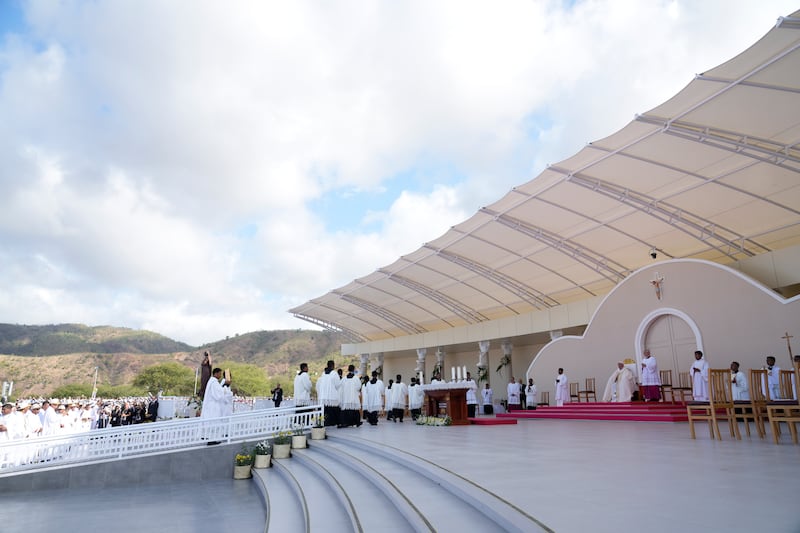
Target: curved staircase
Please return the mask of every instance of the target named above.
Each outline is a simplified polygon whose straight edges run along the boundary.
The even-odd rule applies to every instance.
[[[482,531],[505,531],[530,532],[551,530],[525,512],[469,480],[416,455],[385,445],[343,435],[329,435],[325,441],[309,441],[309,449],[292,450],[293,458],[274,460],[272,468],[253,470],[254,479],[264,498],[267,508],[266,532],[379,532]]]

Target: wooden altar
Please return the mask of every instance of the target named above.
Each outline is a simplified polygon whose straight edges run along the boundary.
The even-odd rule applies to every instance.
[[[450,416],[452,425],[468,425],[469,421],[467,415],[466,394],[467,388],[455,388],[451,389],[441,389],[425,390],[425,403],[428,416],[439,416],[443,414]]]

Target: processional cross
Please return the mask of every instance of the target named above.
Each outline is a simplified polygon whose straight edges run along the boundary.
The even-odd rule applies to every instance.
[[[790,339],[794,337],[790,335],[786,331],[785,336],[781,337],[786,340],[787,344],[788,353],[790,361],[790,365],[794,365],[794,363],[790,340]]]

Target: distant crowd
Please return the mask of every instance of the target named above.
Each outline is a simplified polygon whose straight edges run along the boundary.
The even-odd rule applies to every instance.
[[[155,421],[157,417],[158,407],[158,397],[134,397],[110,400],[100,398],[88,400],[84,399],[23,399],[13,403],[4,403],[0,417],[0,442],[29,438],[75,434],[98,429]]]

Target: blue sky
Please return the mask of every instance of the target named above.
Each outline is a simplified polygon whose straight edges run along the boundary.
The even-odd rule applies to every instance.
[[[742,52],[797,6],[788,1],[511,1],[499,3],[468,1],[285,2],[192,0],[88,1],[0,1],[0,322],[39,324],[70,322],[149,329],[195,345],[254,330],[311,327],[286,310],[392,263],[537,175],[546,165],[570,157],[588,142],[605,137],[676,93],[695,76]]]

